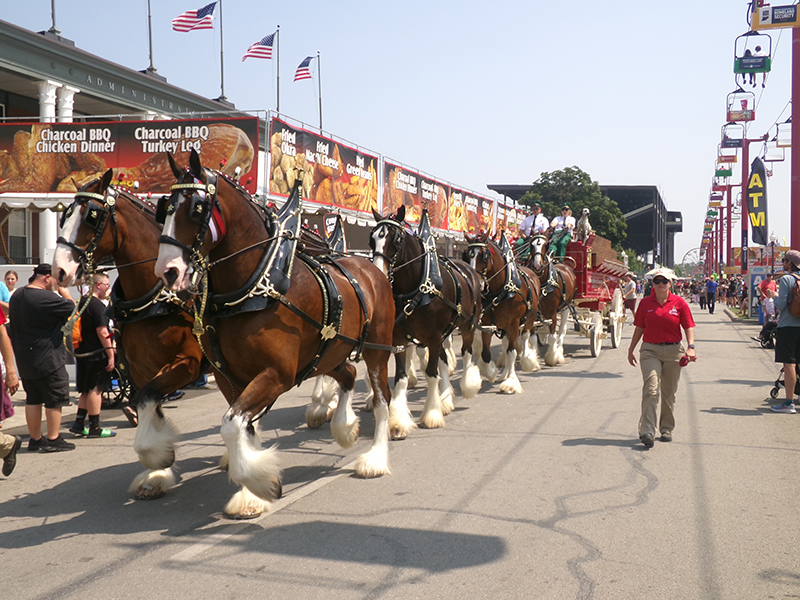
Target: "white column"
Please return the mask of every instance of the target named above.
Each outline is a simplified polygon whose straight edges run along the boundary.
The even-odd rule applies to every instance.
[[[62,84],[49,80],[37,82],[39,90],[39,98],[40,122],[54,122],[56,114],[56,95],[58,88],[62,87]]]
[[[65,85],[64,85],[57,90],[57,114],[58,122],[72,122],[74,99],[74,95],[80,92],[80,89]]]
[[[58,219],[57,214],[49,210],[43,210],[39,215],[39,245],[38,252],[41,262],[51,262],[55,248],[58,231],[57,225]],[[48,80],[38,82],[40,118],[42,122],[53,123],[56,119],[56,111],[57,93],[63,84]],[[59,112],[62,106],[59,97]],[[71,115],[71,94],[70,96],[70,117]]]

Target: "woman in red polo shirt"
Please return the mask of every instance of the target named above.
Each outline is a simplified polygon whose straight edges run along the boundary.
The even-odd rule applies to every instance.
[[[647,448],[653,447],[656,432],[660,430],[662,442],[672,441],[672,432],[675,426],[674,405],[681,369],[680,360],[684,353],[681,328],[685,331],[687,343],[685,354],[691,360],[695,360],[694,329],[695,325],[689,306],[683,298],[671,293],[672,284],[678,278],[670,268],[659,268],[648,273],[652,278],[654,292],[640,301],[634,320],[635,327],[628,353],[628,361],[633,366],[638,365],[634,352],[639,341],[644,340],[638,357],[643,377],[641,413],[639,424],[639,438]],[[661,416],[657,422],[659,395],[661,399]]]

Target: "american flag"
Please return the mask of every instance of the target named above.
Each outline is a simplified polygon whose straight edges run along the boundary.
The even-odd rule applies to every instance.
[[[266,36],[259,41],[251,45],[243,56],[243,61],[249,57],[255,58],[270,59],[272,58],[274,38],[276,34],[274,33]]]
[[[297,69],[294,79],[294,81],[299,81],[312,78],[310,72],[309,65],[311,61],[315,57],[309,56],[304,59],[300,64]]]
[[[194,30],[209,29],[213,29],[213,12],[217,2],[215,1],[199,9],[187,11],[171,21],[173,30],[181,32],[188,32]]]

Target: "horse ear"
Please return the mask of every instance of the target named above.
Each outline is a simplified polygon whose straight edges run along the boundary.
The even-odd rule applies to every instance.
[[[200,162],[200,158],[196,150],[192,149],[190,156],[190,162],[189,160],[190,169],[193,175],[199,179],[202,172],[202,166]]]
[[[172,171],[176,179],[180,179],[182,174],[182,170],[178,166],[175,161],[171,153],[167,152],[168,160]]]
[[[101,182],[101,193],[107,189],[113,179],[113,169],[109,168],[102,177]]]
[[[373,207],[372,209],[372,213],[375,220],[377,222],[381,221],[383,218]]]
[[[396,214],[396,219],[400,222],[404,222],[406,213],[406,209],[405,205],[401,205]]]

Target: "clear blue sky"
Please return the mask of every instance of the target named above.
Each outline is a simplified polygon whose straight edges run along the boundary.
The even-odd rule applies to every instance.
[[[726,95],[735,89],[733,71],[734,39],[747,30],[745,0],[706,0],[692,3],[653,1],[617,3],[582,0],[563,2],[497,0],[493,2],[418,0],[387,2],[306,0],[300,3],[273,3],[260,0],[224,0],[225,95],[241,110],[276,108],[275,61],[241,59],[248,46],[281,25],[281,112],[312,125],[318,125],[317,81],[291,82],[301,59],[321,51],[324,130],[452,183],[488,194],[487,183],[531,183],[543,172],[577,165],[601,184],[658,186],[669,208],[684,213],[684,232],[676,238],[675,262],[699,245],[725,111]],[[56,26],[80,48],[136,70],[148,67],[147,0],[56,0]],[[151,0],[155,68],[171,83],[208,97],[219,97],[219,31],[173,32],[170,21],[184,11],[204,6],[209,0]],[[773,68],[765,90],[757,89],[757,119],[750,127],[748,137],[760,136],[790,114],[791,31],[773,32]],[[789,241],[789,155],[785,163],[774,163],[774,176],[768,181],[770,230]],[[36,32],[51,25],[50,0],[3,3],[2,19]]]

